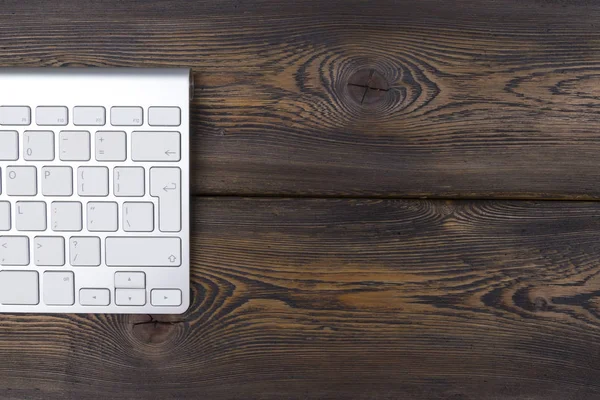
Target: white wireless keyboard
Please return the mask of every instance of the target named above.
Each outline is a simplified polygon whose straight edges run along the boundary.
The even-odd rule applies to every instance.
[[[45,69],[0,69],[0,312],[67,313],[182,313],[189,307],[189,110],[191,75],[190,69],[149,69],[51,68]]]

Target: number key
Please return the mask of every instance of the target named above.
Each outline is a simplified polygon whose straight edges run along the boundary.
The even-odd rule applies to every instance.
[[[0,161],[13,161],[18,159],[18,131],[0,131]]]
[[[54,160],[54,133],[51,131],[24,131],[24,138],[23,155],[25,160],[30,161],[50,161]]]

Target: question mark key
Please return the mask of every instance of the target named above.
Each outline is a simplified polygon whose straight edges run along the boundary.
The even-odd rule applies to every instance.
[[[69,259],[72,266],[99,266],[101,261],[101,256],[100,252],[101,242],[99,237],[71,237],[69,249],[70,253]]]

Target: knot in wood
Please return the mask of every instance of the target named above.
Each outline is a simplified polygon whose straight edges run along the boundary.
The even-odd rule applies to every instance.
[[[381,73],[374,69],[361,69],[350,76],[348,83],[348,93],[349,97],[354,103],[359,104],[364,107],[369,107],[385,102],[390,86],[386,78]]]
[[[150,315],[133,315],[132,332],[133,336],[142,344],[147,345],[160,345],[168,347],[168,343],[174,340],[176,341],[179,334],[180,324],[184,323],[177,316],[165,315],[157,316],[157,317]]]

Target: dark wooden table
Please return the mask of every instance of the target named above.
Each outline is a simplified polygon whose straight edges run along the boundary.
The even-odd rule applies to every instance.
[[[600,3],[589,0],[402,0],[395,1],[311,0],[290,2],[230,0],[208,1],[12,1],[0,3],[0,66],[185,66],[194,68],[196,88],[193,112],[192,306],[183,316],[47,315],[0,315],[0,399],[511,399],[600,399],[600,198]]]

